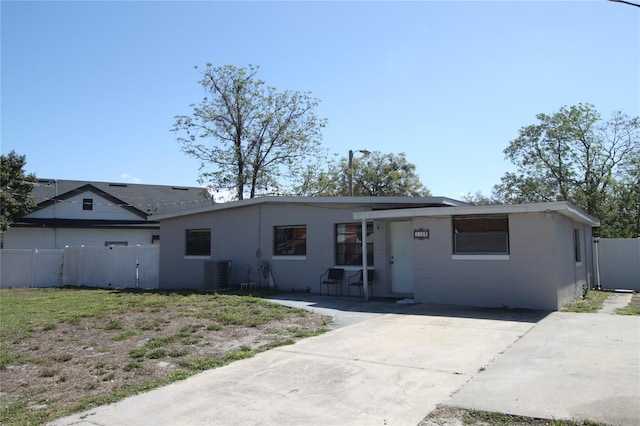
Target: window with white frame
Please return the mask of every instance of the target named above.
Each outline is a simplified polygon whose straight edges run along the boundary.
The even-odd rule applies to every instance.
[[[307,234],[306,225],[296,225],[294,226],[278,226],[274,227],[274,255],[279,256],[306,256],[306,250]]]
[[[453,238],[453,254],[458,255],[505,255],[509,254],[509,228],[508,217],[504,215],[497,215],[477,216],[457,216],[452,218]]]
[[[211,256],[211,229],[187,229],[186,231],[185,256]]]
[[[349,265],[360,266],[363,264],[362,253],[362,223],[347,223],[345,224],[337,224],[335,227],[335,265]],[[374,230],[373,223],[367,223],[366,227],[367,247],[367,265],[371,267],[374,263],[374,258],[373,254],[374,250],[373,236]]]

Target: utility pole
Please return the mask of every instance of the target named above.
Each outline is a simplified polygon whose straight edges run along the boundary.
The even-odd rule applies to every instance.
[[[347,171],[348,169],[349,196],[353,196],[353,158],[354,152],[353,150],[349,150],[348,162],[348,166]],[[369,150],[364,149],[362,150],[358,150],[354,151],[357,152],[362,153],[364,157],[370,154]]]

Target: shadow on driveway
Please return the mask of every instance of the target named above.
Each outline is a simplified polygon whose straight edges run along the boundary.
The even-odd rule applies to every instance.
[[[520,309],[490,308],[422,303],[412,303],[412,299],[377,298],[366,302],[360,298],[321,295],[309,293],[291,293],[266,298],[271,301],[283,305],[307,310],[315,313],[332,317],[334,321],[332,328],[337,328],[355,323],[375,316],[388,314],[423,315],[435,317],[482,319],[514,322],[537,323],[551,313],[547,311]]]

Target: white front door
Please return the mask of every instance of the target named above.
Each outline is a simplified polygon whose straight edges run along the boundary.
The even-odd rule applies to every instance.
[[[412,221],[399,221],[397,222],[390,222],[389,227],[389,257],[391,285],[392,293],[413,294],[414,290],[413,273],[413,256]]]

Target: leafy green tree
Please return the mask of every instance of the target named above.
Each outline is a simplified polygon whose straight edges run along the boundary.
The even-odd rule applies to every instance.
[[[520,129],[518,137],[512,141],[504,151],[506,158],[516,166],[517,171],[503,175],[500,184],[494,187],[494,197],[506,203],[516,203],[567,200],[602,220],[602,233],[609,234],[614,227],[610,204],[624,201],[619,198],[621,183],[627,181],[637,164],[632,161],[640,150],[640,118],[629,118],[621,112],[615,112],[609,120],[603,121],[594,106],[589,104],[580,104],[576,106],[564,107],[552,115],[537,114],[538,123]]]
[[[492,205],[501,204],[500,200],[484,195],[482,192],[478,191],[473,194],[469,192],[462,196],[462,201],[474,205]]]
[[[604,207],[608,226],[600,231],[600,236],[605,237],[630,238],[640,238],[640,153],[638,153],[629,163],[624,176],[619,180],[614,183],[611,196],[607,197]]]
[[[353,159],[350,170],[348,159],[343,157],[337,161],[329,161],[326,165],[326,169],[321,169],[316,165],[308,169],[304,179],[297,187],[296,195],[319,196],[349,196],[349,176],[352,172],[354,196],[429,196],[430,192],[421,182],[415,171],[415,165],[408,162],[404,153],[396,154],[382,154],[379,150]]]
[[[26,175],[24,169],[26,162],[26,156],[22,155],[18,155],[15,151],[11,151],[8,155],[1,155],[0,160],[0,178],[1,182],[0,195],[0,236],[6,231],[15,220],[29,213],[35,206],[35,202],[32,195],[33,185],[37,179],[32,174]]]
[[[293,194],[300,196],[333,196],[344,195],[343,176],[341,169],[339,169],[335,160],[328,160],[324,168],[322,168],[317,164],[308,165],[304,171],[299,177],[298,181],[294,189]]]
[[[415,165],[407,161],[405,153],[394,154],[392,153],[384,154],[379,151],[374,151],[365,156],[353,160],[353,195],[372,196],[429,196],[430,192],[421,182],[415,171]],[[348,164],[342,161],[341,166],[347,172]]]
[[[239,68],[229,65],[218,67],[207,64],[200,83],[207,94],[199,104],[192,104],[193,111],[191,115],[176,116],[173,129],[184,152],[200,160],[200,182],[209,184],[212,189],[234,191],[236,199],[251,198],[259,195],[291,193],[295,182],[300,180],[309,165],[318,162],[323,155],[321,130],[327,121],[317,117],[314,111],[320,101],[307,92],[279,91],[257,78],[258,67]]]

